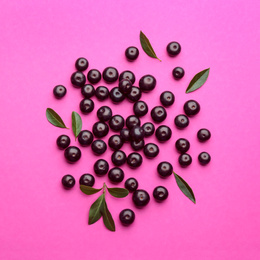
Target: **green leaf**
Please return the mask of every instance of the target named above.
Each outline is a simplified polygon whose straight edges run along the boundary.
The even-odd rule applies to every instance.
[[[91,206],[89,212],[89,218],[88,223],[89,225],[93,224],[98,221],[101,217],[102,216],[101,212],[102,206],[103,208],[104,198],[105,198],[103,192],[102,195],[99,197],[98,198]]]
[[[113,196],[117,198],[121,198],[126,197],[129,193],[130,192],[126,189],[122,188],[107,188],[109,193]]]
[[[68,129],[61,118],[53,109],[49,108],[47,108],[46,111],[46,116],[48,121],[53,125],[57,127],[63,128],[67,128]]]
[[[103,221],[106,227],[111,231],[115,231],[115,224],[112,216],[109,210],[108,209],[105,199],[104,198],[104,203],[102,205],[101,213],[103,217]]]
[[[183,192],[185,196],[189,198],[192,202],[196,204],[196,202],[194,194],[191,188],[180,176],[173,172],[178,186],[182,192]]]
[[[89,186],[84,185],[80,185],[80,190],[87,195],[91,195],[96,193],[102,190],[102,188],[98,189],[93,188]]]
[[[75,136],[75,140],[76,139],[80,132],[82,128],[82,120],[80,116],[77,112],[73,111],[72,114],[72,126],[73,132]]]
[[[140,39],[141,45],[145,53],[149,56],[153,58],[155,58],[159,60],[160,61],[161,61],[157,56],[155,53],[155,52],[152,47],[149,40],[148,39],[142,31],[140,31]]]
[[[186,89],[186,93],[189,93],[194,91],[201,87],[206,81],[208,77],[210,68],[206,69],[196,74],[193,78],[189,84],[188,88]]]

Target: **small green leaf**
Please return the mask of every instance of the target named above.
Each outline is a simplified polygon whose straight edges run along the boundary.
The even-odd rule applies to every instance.
[[[180,176],[173,172],[178,186],[182,192],[183,192],[185,196],[189,198],[192,202],[196,204],[196,202],[194,194],[191,188]]]
[[[130,192],[126,189],[122,188],[107,188],[109,193],[113,196],[117,198],[121,198],[126,197],[129,193]]]
[[[103,206],[104,200],[104,196],[103,192],[99,198],[98,196],[98,198],[91,206],[89,212],[89,218],[88,223],[89,225],[93,224],[98,221],[101,217],[102,216],[101,214],[101,210]]]
[[[115,224],[112,216],[109,210],[108,209],[105,199],[104,199],[101,210],[101,213],[103,217],[103,221],[106,227],[111,231],[115,231]]]
[[[208,77],[210,68],[206,69],[196,74],[193,78],[189,84],[188,88],[186,89],[186,93],[189,93],[194,91],[201,87],[206,81]]]
[[[46,111],[46,116],[48,121],[53,125],[57,127],[63,128],[67,128],[68,129],[61,118],[53,109],[49,108],[47,108]]]
[[[77,112],[73,111],[72,114],[72,126],[73,132],[75,136],[75,140],[76,139],[80,132],[82,128],[82,120],[80,116]]]
[[[157,56],[155,53],[155,52],[151,45],[149,40],[148,39],[142,31],[140,31],[140,39],[141,45],[145,53],[149,56],[153,58],[155,58],[159,60],[160,61],[161,61]]]
[[[96,193],[102,190],[102,188],[98,189],[93,188],[89,186],[84,185],[80,185],[80,190],[87,195],[91,195]]]

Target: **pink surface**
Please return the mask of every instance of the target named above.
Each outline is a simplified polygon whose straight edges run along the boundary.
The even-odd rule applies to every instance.
[[[16,1],[1,0],[0,64],[1,78],[0,113],[1,117],[0,174],[0,260],[28,259],[140,259],[259,259],[260,208],[258,199],[260,195],[259,124],[259,35],[259,1],[162,1],[76,1]],[[78,188],[79,177],[86,172],[93,173],[92,167],[97,157],[92,155],[90,148],[82,148],[82,158],[76,165],[70,165],[65,162],[62,152],[57,149],[55,142],[59,134],[68,134],[76,146],[72,131],[55,128],[46,121],[45,112],[47,106],[55,109],[62,117],[67,125],[71,124],[71,111],[79,111],[78,105],[82,97],[79,90],[72,87],[69,79],[74,69],[74,61],[82,55],[89,60],[90,67],[102,70],[108,66],[114,66],[120,71],[128,69],[134,72],[138,81],[142,75],[150,73],[156,77],[158,83],[156,89],[143,97],[150,107],[159,104],[159,94],[166,89],[175,93],[176,101],[168,110],[168,116],[164,123],[172,127],[174,137],[168,142],[160,145],[161,151],[158,157],[153,160],[144,159],[143,165],[136,171],[123,166],[127,178],[131,176],[138,178],[140,187],[152,193],[153,187],[163,185],[169,189],[169,199],[160,205],[151,198],[150,204],[142,210],[134,208],[130,196],[123,199],[116,199],[107,195],[108,206],[115,220],[117,232],[113,233],[105,229],[101,220],[91,226],[87,225],[88,209],[98,195],[86,196]],[[156,173],[156,165],[163,160],[169,160],[174,166],[175,171],[187,181],[193,189],[197,200],[196,206],[190,202],[179,190],[172,175],[168,180],[161,180]],[[201,105],[201,112],[190,120],[190,126],[181,132],[173,126],[173,118],[182,111],[183,103],[189,99],[196,99]],[[182,170],[177,163],[178,155],[174,148],[174,142],[180,137],[185,137],[191,141],[190,153],[193,158],[192,166]],[[92,115],[82,115],[84,129],[91,129],[92,123],[96,121],[96,111],[99,106],[109,103],[114,112],[126,116],[132,113],[132,104],[126,101],[119,105],[112,105],[110,101],[102,103],[94,99],[96,107]],[[212,68],[208,80],[200,90],[186,95],[185,90],[192,77],[198,72],[208,67]],[[161,62],[150,58],[142,51],[139,41],[140,29],[148,36]],[[130,227],[126,228],[121,225],[118,218],[119,212],[125,208],[132,208],[136,214],[136,222]],[[182,47],[182,53],[176,58],[168,57],[164,48],[171,41],[179,41]],[[141,54],[136,62],[130,63],[125,60],[124,51],[130,45],[138,46]],[[64,191],[59,182],[64,174],[72,174],[76,179],[76,186],[70,191]],[[203,145],[196,140],[196,131],[204,126],[212,131],[212,139]],[[64,84],[68,91],[64,100],[56,100],[51,93],[56,84]],[[198,165],[197,156],[202,151],[208,151],[212,157],[211,163],[205,167]],[[186,73],[184,78],[177,82],[170,76],[174,66],[182,66]],[[112,187],[106,176],[101,178],[96,177],[95,187],[101,187],[104,181]],[[150,114],[141,119],[143,123],[151,120]],[[103,157],[110,161],[111,149]],[[129,145],[124,145],[124,150],[130,154]],[[157,141],[152,137],[150,141]]]

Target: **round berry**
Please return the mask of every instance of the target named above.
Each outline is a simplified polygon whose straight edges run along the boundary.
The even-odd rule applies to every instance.
[[[153,124],[149,122],[148,122],[144,124],[143,125],[142,127],[144,131],[144,136],[147,137],[148,137],[153,135],[155,131],[155,128]]]
[[[165,125],[161,125],[163,126],[159,126],[156,130],[156,134],[155,132],[156,138],[159,140],[157,141],[163,142],[167,141],[171,138],[172,134],[172,130],[167,126]]]
[[[161,202],[167,199],[168,197],[168,191],[165,187],[161,186],[157,186],[153,191],[153,196],[157,202]]]
[[[133,141],[138,141],[143,140],[145,132],[144,134],[144,132],[143,128],[139,126],[134,126],[130,131],[130,136]]]
[[[132,224],[134,222],[135,218],[135,213],[130,209],[125,209],[121,211],[119,215],[119,218],[121,222],[124,226],[128,226]]]
[[[83,147],[88,146],[93,142],[93,136],[92,132],[91,132],[87,130],[83,130],[79,133],[78,137],[78,141]]]
[[[86,81],[86,77],[85,76],[82,72],[78,71],[76,72],[74,72],[71,76],[71,82],[75,88],[80,88],[84,86]]]
[[[148,158],[152,158],[156,157],[159,153],[159,148],[156,144],[150,143],[149,143],[145,145],[143,151],[146,157]]]
[[[190,155],[186,153],[180,155],[178,160],[181,167],[185,167],[189,166],[192,162],[192,159]]]
[[[141,166],[143,160],[141,155],[138,153],[134,152],[130,154],[129,153],[127,160],[127,164],[132,168],[137,168]]]
[[[130,143],[131,146],[133,150],[138,151],[144,148],[145,143],[144,140],[136,141],[132,140]]]
[[[184,69],[181,67],[175,67],[172,72],[172,74],[174,78],[174,79],[178,80],[182,78],[183,78],[183,77],[185,73]]]
[[[124,118],[122,116],[118,115],[114,115],[110,120],[109,123],[109,127],[110,125],[111,130],[116,131],[121,131],[119,130],[123,129],[124,125]]]
[[[103,86],[100,86],[96,88],[95,94],[96,98],[100,101],[102,101],[106,100],[109,96],[109,91],[107,87]]]
[[[125,55],[128,61],[133,61],[137,59],[139,55],[139,51],[138,48],[137,48],[133,46],[129,47],[128,47],[125,52]]]
[[[197,138],[198,138],[200,142],[204,142],[210,139],[211,135],[210,131],[208,129],[202,128],[204,129],[200,129],[197,134]]]
[[[67,148],[70,144],[70,140],[69,136],[65,135],[61,135],[57,138],[56,143],[59,149],[63,150],[63,149]]]
[[[90,98],[94,96],[95,94],[95,87],[94,89],[93,85],[89,84],[84,85],[81,89],[81,94],[86,98]]]
[[[189,120],[187,116],[182,114],[181,114],[177,116],[176,116],[174,120],[174,122],[176,126],[178,129],[182,129],[186,128],[189,124]]]
[[[103,122],[110,120],[112,116],[112,112],[111,108],[110,108],[107,106],[104,106],[100,107],[97,111],[97,116],[100,121]]]
[[[114,165],[119,166],[123,165],[126,161],[127,158],[125,153],[123,151],[119,150],[118,150],[114,152],[113,153],[111,156],[111,160]]]
[[[113,135],[109,137],[108,143],[109,147],[114,150],[119,150],[123,145],[123,140],[120,135]]]
[[[95,179],[93,175],[89,174],[83,174],[80,178],[79,182],[81,186],[82,185],[83,185],[91,187],[94,185],[95,181]]]
[[[126,79],[122,79],[119,83],[118,87],[120,92],[124,94],[125,95],[131,92],[132,86],[132,84],[130,80]]]
[[[110,94],[110,98],[113,103],[118,103],[122,102],[125,98],[124,94],[121,92],[120,91],[118,87],[115,87],[111,89]]]
[[[100,159],[96,161],[94,165],[94,172],[99,176],[104,176],[106,173],[107,175],[107,173],[109,169],[109,165],[107,161],[103,159]]]
[[[108,177],[111,182],[115,183],[119,183],[123,181],[124,177],[124,171],[121,169],[117,167],[115,167],[111,169],[110,170],[108,174]]]
[[[108,83],[112,83],[116,81],[117,81],[118,77],[118,72],[116,68],[112,67],[109,67],[105,68],[102,74],[104,80]]]
[[[131,102],[135,102],[139,100],[140,100],[141,96],[142,96],[142,92],[141,92],[140,88],[133,86],[132,85],[131,92],[126,95],[127,99]]]
[[[92,141],[91,147],[94,154],[99,155],[103,154],[106,151],[107,147],[106,143],[102,140],[97,139],[97,141],[96,139],[93,143]]]
[[[126,127],[129,129],[131,129],[136,126],[140,126],[140,122],[141,123],[139,118],[137,116],[131,115],[127,117],[126,120]]]
[[[169,55],[170,56],[175,56],[179,54],[181,50],[181,47],[179,43],[177,42],[170,42],[167,46],[167,52]]]
[[[95,84],[99,82],[101,79],[101,73],[96,69],[92,69],[91,71],[90,69],[87,75],[88,80],[91,84]]]
[[[138,187],[138,181],[134,178],[128,178],[125,182],[125,188],[130,192],[134,192]]]
[[[135,76],[133,72],[129,71],[124,71],[120,74],[119,79],[120,82],[122,79],[126,79],[130,81],[131,81],[132,84],[136,83],[135,82]]]
[[[184,111],[187,116],[191,117],[199,113],[200,109],[200,106],[198,102],[194,100],[190,100],[186,102],[185,101],[184,107]]]
[[[134,103],[133,110],[134,114],[138,117],[141,117],[147,114],[148,112],[148,108],[147,104],[143,101],[136,101],[138,102]]]
[[[156,81],[155,77],[154,77],[151,75],[146,75],[142,77],[139,81],[139,85],[140,89],[144,92],[148,92],[154,89],[156,85]]]
[[[173,172],[173,167],[169,162],[164,161],[160,163],[159,163],[157,167],[157,171],[160,177],[165,178],[169,177]]]
[[[180,138],[175,142],[175,146],[178,152],[182,153],[181,154],[185,153],[189,150],[190,146],[190,144],[188,140],[184,138]]]
[[[81,152],[79,148],[74,146],[70,146],[67,148],[66,149],[64,153],[65,159],[66,157],[67,162],[72,163],[74,163],[78,161],[81,157]]]
[[[64,177],[63,175],[62,181],[61,181],[64,188],[67,189],[72,189],[70,188],[74,187],[75,183],[75,178],[71,175],[65,175]]]
[[[161,104],[165,107],[169,107],[170,106],[174,103],[175,99],[175,97],[173,93],[169,91],[164,91],[166,92],[162,92],[160,96],[160,100]]]
[[[62,85],[58,85],[54,87],[53,92],[54,95],[56,99],[60,99],[64,97],[65,96],[67,91],[65,87]]]
[[[130,130],[125,128],[124,128],[120,131],[120,135],[123,141],[125,142],[129,142],[130,140]]]
[[[162,122],[166,119],[167,115],[167,113],[164,107],[160,106],[158,106],[154,107],[151,111],[151,116],[154,121],[158,123]]]
[[[109,130],[109,128],[107,124],[103,122],[97,122],[93,125],[92,130],[92,131],[95,137],[100,138],[104,137],[108,134]]]
[[[83,71],[87,69],[89,64],[88,60],[82,57],[80,58],[78,58],[75,63],[75,66],[78,71]]]
[[[198,159],[201,165],[206,165],[210,162],[211,158],[211,157],[207,152],[203,152],[199,154]]]
[[[84,99],[80,102],[80,106],[79,106],[82,113],[85,114],[91,113],[94,109],[94,102],[90,99],[84,98],[86,99]]]
[[[150,199],[149,193],[147,191],[140,189],[139,190],[137,189],[133,194],[132,199],[134,203],[137,207],[143,207],[147,205],[149,203]]]

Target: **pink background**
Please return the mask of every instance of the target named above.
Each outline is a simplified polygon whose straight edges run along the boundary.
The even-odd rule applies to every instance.
[[[1,86],[0,105],[1,127],[0,156],[1,160],[0,173],[0,260],[28,259],[149,259],[260,259],[259,243],[260,217],[259,198],[260,194],[259,125],[259,53],[259,1],[138,1],[9,1],[1,0],[0,64]],[[108,206],[115,220],[117,232],[106,230],[101,220],[91,226],[87,225],[88,209],[98,195],[86,196],[78,188],[79,177],[84,173],[93,173],[93,164],[98,158],[92,155],[90,147],[82,149],[82,158],[76,165],[70,165],[65,162],[62,152],[57,149],[55,142],[59,134],[68,134],[76,146],[72,131],[55,128],[46,121],[45,112],[47,106],[55,109],[70,128],[72,111],[80,112],[78,105],[82,97],[79,90],[72,87],[69,79],[74,69],[74,61],[81,56],[86,57],[90,64],[89,68],[96,68],[101,71],[108,66],[115,66],[120,72],[127,69],[134,71],[138,82],[141,76],[149,73],[155,76],[158,83],[156,89],[142,98],[151,107],[159,104],[159,94],[165,90],[170,90],[175,94],[176,100],[173,106],[167,109],[168,116],[164,123],[172,127],[174,137],[168,142],[160,145],[161,151],[158,157],[153,160],[144,159],[142,166],[136,171],[123,166],[127,178],[132,176],[137,178],[140,186],[151,194],[154,186],[163,185],[169,189],[169,199],[161,204],[156,203],[152,197],[149,205],[141,210],[134,207],[130,196],[123,199],[117,199],[107,195]],[[157,163],[166,159],[173,164],[174,170],[188,182],[194,191],[197,201],[196,206],[180,192],[172,176],[166,180],[160,179],[156,172]],[[174,117],[182,111],[183,103],[189,99],[195,99],[201,104],[201,112],[190,120],[190,126],[183,131],[177,130],[173,124]],[[126,116],[132,113],[132,104],[126,101],[119,105],[112,105],[110,101],[102,103],[93,98],[96,106],[94,112],[89,116],[82,115],[84,129],[89,129],[96,120],[96,109],[104,104],[110,105],[114,112]],[[192,166],[182,170],[177,163],[178,155],[174,148],[175,141],[181,137],[189,139],[191,143],[190,153],[193,158]],[[196,73],[209,67],[211,68],[208,80],[200,90],[189,94],[184,93],[189,82]],[[149,57],[142,51],[139,41],[140,29],[146,34],[162,62]],[[117,216],[123,208],[132,208],[136,214],[136,221],[130,228],[122,227]],[[124,52],[129,45],[137,46],[141,52],[138,61],[131,63],[125,61]],[[171,41],[179,41],[183,51],[175,58],[168,57],[164,48]],[[204,126],[212,131],[212,139],[203,145],[196,140],[196,131]],[[60,180],[64,174],[72,174],[77,181],[73,190],[65,191],[61,186]],[[62,100],[56,100],[51,92],[56,84],[64,84],[67,88],[67,96]],[[198,165],[197,156],[202,151],[208,151],[212,157],[211,163],[205,167]],[[170,76],[174,66],[182,66],[186,73],[184,78],[177,82]],[[95,188],[101,187],[104,181],[110,186],[114,186],[106,177],[96,178]],[[151,120],[150,114],[141,119],[143,123]],[[131,150],[127,143],[123,149],[128,155]],[[110,161],[111,149],[103,157]],[[157,141],[152,137],[149,141]]]

